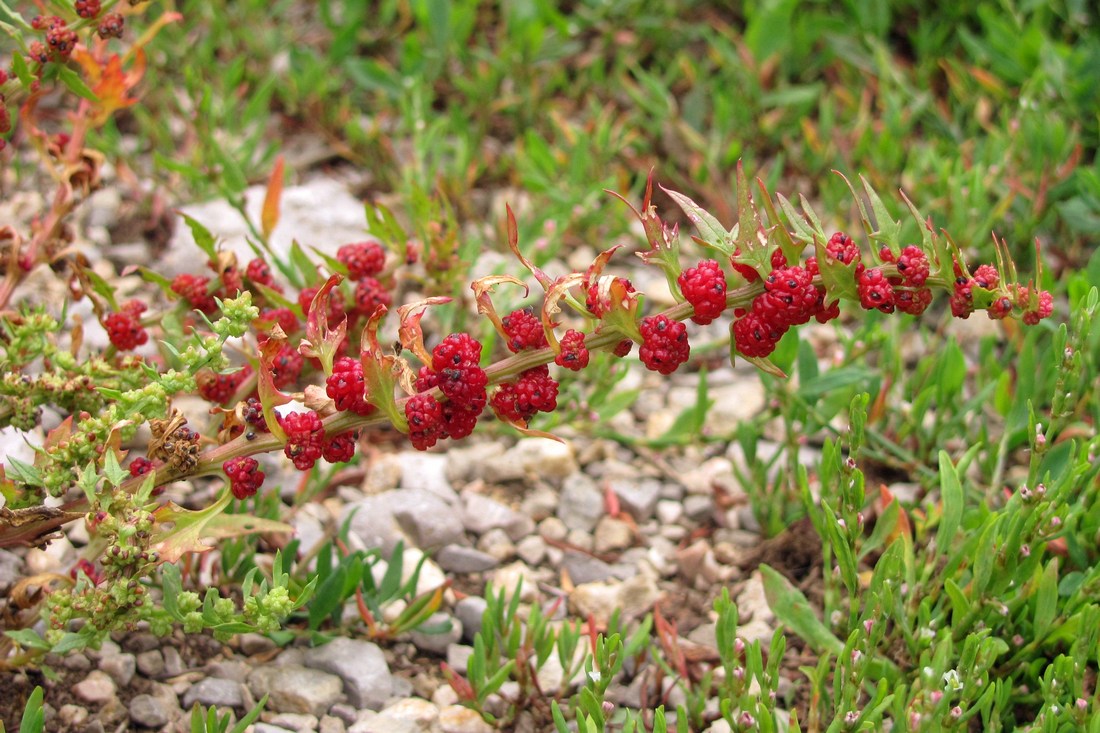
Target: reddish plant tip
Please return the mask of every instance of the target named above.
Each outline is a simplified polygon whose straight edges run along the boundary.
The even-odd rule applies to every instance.
[[[120,351],[130,351],[148,342],[148,333],[141,325],[136,314],[124,310],[109,314],[104,320],[103,324],[112,345]]]
[[[284,454],[291,459],[297,469],[304,471],[312,468],[316,461],[322,457],[325,438],[323,424],[319,415],[313,411],[287,413],[279,418],[280,424],[288,439],[284,447]]]
[[[705,260],[681,272],[677,281],[685,298],[692,306],[694,310],[692,321],[700,325],[707,325],[720,316],[726,306],[726,295],[727,285],[724,273],[716,260]]]
[[[383,271],[385,264],[385,252],[380,244],[374,241],[345,244],[337,250],[337,259],[347,267],[349,279],[356,281],[379,274]]]
[[[196,376],[196,380],[200,396],[213,403],[223,405],[229,402],[236,391],[252,373],[252,367],[247,365],[241,369],[229,374],[219,374],[209,370],[200,371]]]
[[[98,16],[101,10],[101,0],[75,0],[74,4],[74,8],[78,16],[84,19],[92,19]]]
[[[441,404],[430,394],[424,393],[412,396],[405,404],[405,414],[409,427],[409,438],[416,450],[426,450],[435,445],[439,438],[444,437],[442,426],[443,413]]]
[[[275,387],[282,389],[297,383],[304,366],[304,357],[289,344],[284,344],[274,358],[271,365],[271,371]]]
[[[569,328],[560,341],[560,351],[555,358],[555,364],[574,371],[579,371],[587,367],[591,356],[585,344],[585,334]]]
[[[639,356],[644,365],[651,370],[667,375],[673,372],[689,358],[690,350],[685,323],[670,319],[662,314],[644,318],[640,325],[643,341],[639,351]]]
[[[263,482],[265,477],[264,472],[260,471],[258,462],[253,457],[237,457],[225,461],[222,467],[224,472],[230,481],[230,489],[234,497],[240,501],[256,494]]]
[[[340,323],[346,315],[345,302],[343,292],[337,288],[333,288],[329,293],[327,316],[329,325],[334,326]],[[298,304],[307,317],[313,301],[321,287],[309,287],[300,291],[297,300]]]
[[[507,339],[506,343],[507,347],[511,352],[516,353],[528,349],[536,349],[546,347],[548,343],[540,320],[527,309],[519,309],[503,317],[502,322]]]
[[[359,415],[368,415],[375,409],[366,399],[366,387],[362,365],[358,360],[345,356],[337,359],[333,366],[333,373],[326,379],[326,393],[332,398],[337,409],[343,411],[350,411]]]
[[[960,275],[956,279],[953,293],[949,301],[951,311],[953,315],[958,318],[967,319],[974,310],[973,297],[973,288],[975,284],[974,280]]]
[[[474,366],[478,364],[481,356],[482,346],[479,342],[466,333],[454,333],[449,335],[432,350],[432,368],[438,372],[450,367]]]

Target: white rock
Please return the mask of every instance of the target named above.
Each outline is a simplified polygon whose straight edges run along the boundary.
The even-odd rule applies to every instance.
[[[451,705],[441,709],[438,720],[438,725],[441,733],[493,733],[493,729],[475,710],[459,705]]]

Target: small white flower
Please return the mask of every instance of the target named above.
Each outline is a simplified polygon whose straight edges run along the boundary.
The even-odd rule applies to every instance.
[[[946,688],[948,688],[953,691],[959,691],[963,689],[963,683],[956,669],[951,669],[944,673],[943,680]]]

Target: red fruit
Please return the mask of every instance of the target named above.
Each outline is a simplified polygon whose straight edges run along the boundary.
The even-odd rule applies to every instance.
[[[207,314],[212,313],[218,308],[213,296],[208,293],[210,278],[184,273],[176,277],[172,282],[171,287],[172,291],[186,300],[195,309]]]
[[[955,282],[954,291],[949,301],[950,306],[953,316],[960,318],[967,319],[974,310],[973,297],[972,289],[975,284],[973,279],[969,279],[963,276],[958,276]]]
[[[776,268],[764,281],[765,294],[755,300],[766,301],[769,306],[779,310],[775,321],[777,325],[797,325],[808,322],[818,310],[819,297],[818,290],[812,283],[812,276],[809,270],[796,266]]]
[[[773,322],[768,321],[755,309],[733,324],[731,331],[738,352],[747,357],[764,357],[773,352],[778,341],[786,331],[786,327],[779,327]]]
[[[759,273],[751,266],[746,264],[731,262],[731,266],[750,283],[760,280]],[[778,248],[771,253],[770,259],[772,270],[787,266],[787,260],[781,249]],[[741,253],[740,247],[734,250],[734,256],[739,256]]]
[[[359,415],[367,415],[375,409],[365,398],[366,388],[362,364],[358,360],[348,357],[339,357],[333,365],[333,373],[326,379],[326,392],[333,400],[337,409],[343,411],[350,411]]]
[[[850,237],[845,234],[840,232],[835,232],[830,238],[825,248],[827,254],[832,258],[846,265],[859,261],[861,257],[858,246]]]
[[[709,324],[721,314],[726,306],[726,293],[727,285],[724,273],[716,260],[704,260],[697,265],[682,271],[677,281],[685,298],[693,307],[694,311],[692,321],[700,325]]]
[[[128,314],[136,318],[138,317],[147,310],[147,307],[141,300],[133,299],[121,305],[120,311]]]
[[[209,370],[200,371],[196,378],[199,394],[206,400],[216,404],[223,405],[230,400],[236,391],[252,372],[251,366],[245,366],[244,368],[229,374],[219,374]]]
[[[405,415],[410,429],[409,438],[415,448],[419,450],[426,450],[434,445],[440,437],[444,437],[442,426],[442,406],[430,394],[422,393],[413,396],[405,403]]]
[[[528,310],[517,310],[503,317],[502,322],[507,338],[506,344],[510,351],[517,353],[526,349],[535,349],[545,347],[548,343],[540,320]]]
[[[342,463],[350,461],[354,456],[358,435],[358,431],[348,431],[326,439],[322,446],[322,456],[328,463]]]
[[[617,357],[624,357],[630,353],[634,344],[631,339],[623,339],[616,344],[612,351],[613,355]]]
[[[254,430],[258,432],[270,432],[264,416],[262,404],[256,397],[249,397],[245,402],[242,412],[242,419]]]
[[[866,309],[877,309],[885,313],[893,312],[895,299],[893,287],[886,278],[882,270],[878,268],[870,268],[863,271],[858,277],[859,292],[862,307]]]
[[[129,465],[128,469],[131,476],[135,477],[144,475],[155,469],[155,463],[148,458],[139,456],[133,459]]]
[[[281,288],[276,282],[270,267],[266,261],[261,258],[254,258],[246,265],[245,275],[252,283],[261,285],[281,292]]]
[[[1001,297],[993,302],[987,310],[988,315],[990,319],[999,320],[1003,319],[1010,315],[1013,309],[1013,305],[1012,300],[1008,297]]]
[[[561,352],[555,357],[555,363],[573,371],[579,371],[588,365],[590,356],[585,344],[585,334],[570,328],[565,334],[560,341]]]
[[[287,336],[293,334],[299,330],[299,321],[296,315],[288,308],[277,308],[262,310],[256,322],[257,326],[268,333],[275,325],[279,326]]]
[[[976,269],[972,278],[973,284],[984,289],[989,290],[996,288],[999,282],[999,274],[995,267],[987,264],[983,264]]]
[[[905,313],[916,316],[921,315],[932,302],[932,292],[927,288],[919,288],[912,290],[899,290],[895,291],[895,304],[898,310]]]
[[[136,316],[124,311],[110,313],[105,319],[103,324],[107,332],[111,344],[120,351],[127,351],[132,350],[148,341],[148,333],[141,325]]]
[[[295,467],[301,470],[309,470],[322,455],[325,436],[322,421],[319,415],[313,411],[293,412],[280,417],[280,423],[287,437],[287,441],[284,447],[284,454],[293,461]]]
[[[526,423],[538,412],[552,412],[557,406],[558,382],[550,377],[548,366],[542,365],[522,372],[515,382],[503,383],[493,396],[492,405],[495,412],[503,417],[519,422]]]
[[[466,333],[455,333],[449,335],[432,350],[432,367],[437,373],[448,367],[474,366],[479,363],[482,349],[482,345]]]
[[[640,359],[647,368],[665,375],[670,374],[689,358],[690,349],[685,323],[670,319],[662,314],[644,318],[639,326],[643,339],[639,352]]]
[[[76,32],[66,27],[63,23],[56,24],[47,31],[46,38],[47,43],[51,50],[61,59],[66,59],[70,56],[76,45],[79,39]]]
[[[329,293],[327,317],[331,327],[340,323],[345,317],[345,299],[342,291],[334,287]],[[320,289],[319,287],[309,287],[300,291],[297,301],[303,312],[307,317],[314,299]]]
[[[379,306],[389,307],[392,303],[392,295],[379,281],[372,277],[363,277],[356,285],[354,311],[365,317],[372,315]]]
[[[118,13],[107,13],[100,21],[97,27],[97,32],[100,37],[104,39],[111,38],[121,38],[123,34],[125,22],[123,16]]]
[[[1053,297],[1048,291],[1039,291],[1037,297],[1037,305],[1031,309],[1030,300],[1030,288],[1017,285],[1017,303],[1024,311],[1022,318],[1023,322],[1028,325],[1035,325],[1042,319],[1049,317],[1053,312]]]
[[[80,18],[87,19],[95,18],[101,12],[101,0],[75,0],[74,4],[74,8]]]
[[[373,276],[383,271],[385,263],[385,252],[379,243],[371,241],[372,242],[360,242],[343,245],[337,250],[337,259],[347,267],[349,279],[358,281],[365,277]]]
[[[304,359],[298,351],[288,344],[284,344],[273,360],[271,368],[274,385],[280,389],[293,385],[297,382],[304,365]]]
[[[446,402],[441,405],[442,414],[441,418],[443,437],[449,437],[456,440],[466,437],[472,433],[476,425],[477,420],[484,406],[484,402],[480,407],[473,409],[454,402]]]
[[[265,477],[264,472],[258,470],[260,465],[253,457],[237,457],[224,461],[222,469],[230,480],[230,490],[236,499],[243,500],[256,494]]]
[[[909,245],[902,250],[896,261],[896,267],[903,280],[904,285],[916,288],[923,287],[929,275],[929,263],[926,255],[922,249],[915,245]]]
[[[422,366],[418,371],[417,379],[415,385],[418,392],[423,392],[431,390],[437,387],[439,383],[439,374],[428,366]]]
[[[586,307],[592,314],[595,318],[602,318],[609,310],[611,306],[610,298],[605,295],[601,297],[600,288],[600,284],[598,280],[589,284],[587,290]],[[617,277],[614,280],[618,287],[627,295],[634,293],[635,289],[632,284],[627,278]],[[617,288],[609,288],[610,291]]]

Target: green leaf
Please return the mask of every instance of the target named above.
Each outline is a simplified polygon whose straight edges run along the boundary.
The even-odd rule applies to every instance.
[[[778,619],[819,652],[827,652],[833,655],[840,655],[844,649],[844,645],[816,616],[811,605],[802,592],[796,588],[780,573],[766,564],[761,564],[759,568],[762,575],[766,598],[771,609]]]
[[[187,510],[171,502],[157,510],[153,536],[151,544],[158,552],[163,563],[174,563],[190,552],[206,552],[213,548],[213,541],[262,532],[293,532],[293,528],[285,523],[244,515],[223,513],[233,497],[226,487],[219,500],[204,509],[195,511]]]
[[[1044,638],[1050,629],[1057,615],[1058,607],[1058,558],[1052,558],[1046,566],[1040,578],[1035,594],[1035,608],[1033,624],[1034,628],[1034,638],[1038,640]]]
[[[43,480],[39,471],[36,467],[13,457],[9,456],[5,458],[7,474],[20,482],[29,486],[35,486],[40,487],[44,486]]]
[[[61,66],[59,74],[59,79],[69,90],[78,96],[92,102],[97,102],[98,98],[74,70],[66,66]]]
[[[104,464],[103,471],[105,476],[112,486],[117,487],[121,485],[123,481],[130,477],[129,471],[121,468],[117,458],[113,450],[106,450],[104,457]]]
[[[314,601],[310,604],[308,617],[310,628],[317,629],[323,621],[338,609],[346,598],[344,594],[344,589],[347,572],[346,567],[342,564],[319,585]]]
[[[45,651],[49,651],[51,646],[45,639],[32,629],[22,629],[13,631],[5,631],[4,634],[15,641],[21,646],[26,649],[33,649]]]
[[[37,685],[28,698],[20,724],[19,733],[41,733],[45,728],[44,724],[45,714],[43,706],[44,689]],[[16,58],[20,54],[15,54]],[[0,723],[0,728],[4,727]]]
[[[734,249],[732,234],[726,230],[716,218],[688,197],[675,191],[670,190],[660,186],[662,190],[672,198],[699,232],[701,240],[706,244],[720,251],[728,256],[732,254]]]
[[[964,507],[964,496],[963,489],[955,468],[946,452],[941,450],[939,454],[939,467],[942,514],[936,536],[936,543],[937,551],[941,554],[945,554],[955,537],[961,521]]]
[[[180,212],[181,215],[190,229],[196,244],[207,256],[212,261],[216,260],[215,238],[209,230],[202,224],[187,214]]]
[[[11,53],[12,69],[24,88],[30,88],[35,80],[27,64],[24,56],[20,53]]]

